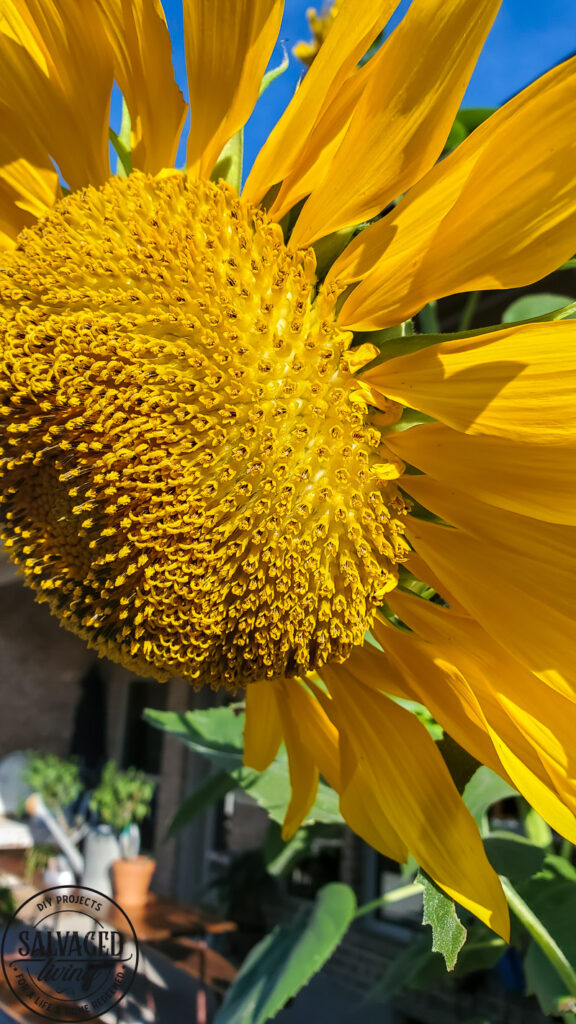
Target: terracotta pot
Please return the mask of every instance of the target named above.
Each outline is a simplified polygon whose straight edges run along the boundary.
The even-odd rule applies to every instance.
[[[121,859],[114,861],[111,868],[115,898],[121,907],[132,906],[141,906],[147,902],[149,886],[157,863],[152,858],[142,855],[127,859]]]

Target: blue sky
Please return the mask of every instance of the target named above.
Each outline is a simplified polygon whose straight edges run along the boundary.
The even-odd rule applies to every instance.
[[[576,51],[576,0],[503,0],[501,9],[468,88],[464,102],[465,106],[495,106],[499,105],[545,71]],[[273,125],[290,99],[301,71],[301,65],[290,55],[291,48],[299,40],[309,38],[305,9],[313,4],[313,0],[286,0],[284,18],[280,37],[291,57],[289,70],[273,83],[260,101],[247,127],[245,141],[245,160],[248,168]],[[181,0],[164,0],[164,6],[172,37],[176,73],[180,86],[185,90],[185,70],[181,6]],[[282,61],[282,48],[279,43],[272,59],[272,67]],[[402,0],[399,11],[403,11],[407,5],[407,0]]]

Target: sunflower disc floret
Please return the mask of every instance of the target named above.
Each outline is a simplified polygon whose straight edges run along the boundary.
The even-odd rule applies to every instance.
[[[396,582],[395,563],[403,556],[402,503],[382,456],[380,433],[368,424],[346,353],[351,337],[334,326],[332,294],[316,294],[314,252],[287,250],[280,229],[223,183],[193,182],[180,173],[156,179],[138,173],[64,198],[42,222],[21,234],[17,248],[3,258],[1,285],[0,438],[3,539],[37,593],[65,623],[98,650],[136,670],[165,678],[175,673],[197,682],[234,687],[256,679],[298,674],[345,657],[362,639],[376,606]]]

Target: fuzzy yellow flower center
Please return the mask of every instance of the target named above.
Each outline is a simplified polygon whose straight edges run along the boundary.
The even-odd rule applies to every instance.
[[[0,477],[2,536],[34,589],[60,619],[99,651],[141,673],[234,687],[257,679],[298,674],[347,657],[361,639],[383,594],[396,584],[395,564],[402,555],[402,502],[391,478],[398,473],[384,455],[379,432],[368,424],[346,353],[351,339],[334,325],[334,297],[317,293],[313,252],[287,250],[280,230],[223,183],[193,182],[180,173],[157,179],[135,174],[67,197],[38,225],[22,233],[16,249],[3,257],[0,278]]]

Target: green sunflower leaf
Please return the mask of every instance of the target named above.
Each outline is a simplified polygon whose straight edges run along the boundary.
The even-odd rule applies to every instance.
[[[560,310],[574,302],[574,297],[544,292],[535,294],[525,295],[517,299],[508,306],[502,316],[502,323],[513,323],[525,320],[532,320]],[[566,318],[572,319],[576,317],[576,311]]]
[[[265,810],[273,821],[283,823],[291,794],[287,754],[283,746],[269,767],[261,773],[243,766],[243,744],[244,714],[229,706],[181,713],[159,711],[147,708],[143,717],[151,725],[169,733],[182,741],[191,749],[209,759],[215,771],[230,778],[231,784],[227,789],[242,788]],[[221,797],[219,790],[225,783],[223,777],[217,782],[210,780],[187,798],[176,814],[169,828],[169,834],[188,823],[194,815],[204,809],[204,801],[213,802]],[[306,819],[305,825],[321,822],[328,824],[343,824],[344,820],[339,811],[339,798],[337,793],[321,780],[319,784],[317,798]]]
[[[516,833],[504,830],[494,830],[484,840],[484,846],[488,859],[498,874],[506,876],[515,884],[528,879],[541,869],[545,855],[545,850],[524,837]]]
[[[287,925],[278,926],[253,949],[243,965],[215,1018],[215,1024],[262,1024],[275,1016],[296,993],[300,991],[323,966],[339,944],[354,916],[356,905],[356,899],[350,887],[341,883],[331,883],[321,888],[311,912],[302,911]]]
[[[190,824],[193,818],[217,801],[222,799],[226,794],[237,786],[237,782],[231,774],[224,772],[219,772],[212,775],[189,795],[185,799],[172,819],[166,832],[165,839],[171,838],[178,833],[180,829]]]
[[[424,905],[423,924],[428,925],[432,928],[432,950],[441,954],[444,958],[447,970],[452,971],[457,963],[458,955],[466,940],[467,931],[459,919],[454,902],[431,881],[424,873],[420,872],[417,879],[424,885]]]
[[[182,713],[158,711],[154,709],[145,709],[144,719],[151,725],[169,733],[180,739],[190,748],[218,763],[218,767],[228,770],[240,766],[242,762],[244,714],[237,714],[230,706]]]
[[[527,836],[531,842],[538,846],[551,851],[553,848],[553,833],[549,825],[544,820],[527,802],[523,802],[522,819]]]
[[[467,783],[463,793],[463,799],[470,812],[476,821],[482,834],[487,834],[488,830],[487,811],[495,802],[518,795],[516,790],[507,782],[486,766],[480,766]]]

